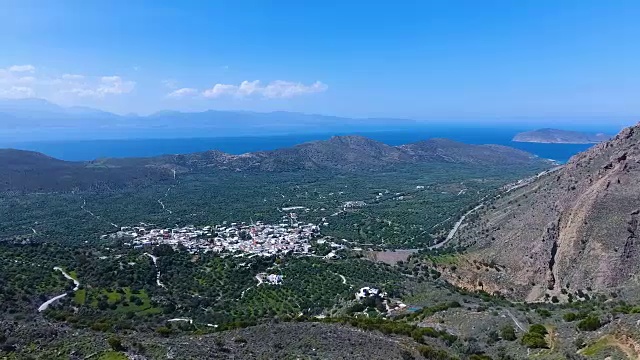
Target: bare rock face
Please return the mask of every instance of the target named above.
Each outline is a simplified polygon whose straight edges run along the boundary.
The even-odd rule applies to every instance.
[[[478,218],[459,232],[458,240],[471,248],[465,258],[485,263],[494,263],[504,268],[504,272],[474,271],[485,286],[512,297],[534,301],[550,296],[557,296],[560,300],[577,291],[607,292],[622,287],[627,288],[638,286],[640,243],[640,126],[635,126],[624,130],[613,139],[575,156],[560,170],[543,177],[526,186],[503,195],[480,211]]]

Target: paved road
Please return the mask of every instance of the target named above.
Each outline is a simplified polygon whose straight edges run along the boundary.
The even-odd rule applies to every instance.
[[[167,320],[169,322],[189,322],[191,325],[193,322],[193,320],[189,318],[176,318]]]
[[[161,273],[160,272],[158,269],[157,263],[158,257],[155,256],[148,253],[144,253],[144,254],[152,259],[154,266],[156,269],[157,274],[156,279],[157,285],[164,288],[164,289],[168,289],[167,288],[160,280]]]
[[[449,233],[446,239],[440,243],[434,245],[429,247],[429,250],[437,249],[441,248],[447,244],[455,235],[466,218],[469,215],[484,206],[484,202],[483,202],[467,212],[458,220],[452,229]]]
[[[38,311],[41,312],[45,310],[53,303],[60,299],[64,298],[68,294],[66,293],[59,295],[48,300],[44,303],[38,308]],[[63,274],[64,277],[74,282],[75,286],[73,290],[74,292],[78,290],[80,285],[79,281],[73,278],[62,269],[63,268],[58,267],[54,267],[54,270],[59,271]]]
[[[455,235],[466,218],[467,216],[476,211],[485,205],[484,201],[479,204],[479,205],[465,213],[456,223],[452,229],[449,233],[446,239],[442,242],[429,247],[429,250],[439,249],[446,245]],[[528,178],[523,179],[506,187],[503,193],[507,193],[514,190],[528,185],[535,180],[539,178],[557,171],[563,168],[563,166],[558,166],[551,169],[542,172],[538,174]]]

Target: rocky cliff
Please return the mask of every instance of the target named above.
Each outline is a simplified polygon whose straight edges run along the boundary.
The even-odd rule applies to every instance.
[[[504,194],[487,204],[456,236],[459,242],[470,247],[457,274],[449,276],[463,286],[477,288],[480,282],[484,288],[513,297],[532,301],[555,297],[561,300],[594,292],[608,292],[621,289],[628,290],[638,286],[640,243],[640,126],[634,126],[624,130],[614,138],[575,156],[560,170],[540,178],[528,185]]]

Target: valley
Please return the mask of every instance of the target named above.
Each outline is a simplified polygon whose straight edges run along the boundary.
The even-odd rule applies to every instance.
[[[506,148],[478,147],[438,140],[416,147],[391,147],[360,138],[340,138],[265,154],[227,157],[214,152],[139,159],[103,159],[96,162],[63,164],[29,153],[23,155],[54,165],[62,178],[51,187],[41,185],[37,170],[18,170],[12,161],[2,170],[9,178],[0,197],[1,271],[9,276],[1,283],[4,343],[10,354],[63,359],[69,350],[80,356],[115,354],[156,358],[180,348],[178,357],[193,358],[203,349],[222,358],[232,354],[298,352],[302,356],[313,356],[309,349],[300,347],[318,327],[352,340],[353,351],[364,352],[363,336],[389,343],[389,357],[496,359],[517,359],[534,354],[539,358],[580,358],[579,350],[599,356],[615,351],[616,346],[593,349],[601,333],[628,330],[620,321],[633,321],[637,304],[623,292],[604,293],[588,287],[576,287],[569,300],[563,290],[522,304],[520,292],[490,280],[510,273],[509,263],[480,258],[481,250],[493,245],[468,242],[479,221],[503,204],[534,193],[542,184],[567,171],[553,163],[533,157]],[[268,340],[262,326],[301,330],[286,340]],[[347,356],[335,347],[318,344],[319,356]],[[90,173],[97,167],[102,173],[98,184]],[[73,347],[69,343],[72,332],[81,338]],[[362,296],[362,289],[377,289],[372,295]],[[47,337],[33,336],[39,330],[53,334]],[[178,346],[197,342],[204,348]],[[122,169],[135,176],[121,179]],[[386,159],[374,164],[374,157]],[[585,343],[575,345],[579,336]],[[25,173],[33,183],[25,183]]]
[[[639,74],[640,2],[628,1],[193,1],[146,1],[8,0],[0,5],[0,316],[0,360],[640,360],[640,129]]]

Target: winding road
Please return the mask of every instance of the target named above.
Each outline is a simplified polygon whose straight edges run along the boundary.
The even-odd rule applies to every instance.
[[[143,254],[151,258],[152,260],[157,273],[156,278],[157,285],[164,288],[164,289],[168,289],[167,288],[160,280],[160,279],[161,274],[158,268],[157,263],[158,257],[155,256],[148,253],[145,253]]]
[[[453,238],[468,215],[476,211],[485,205],[484,202],[483,202],[478,205],[472,209],[466,212],[456,223],[452,229],[449,233],[445,240],[428,248],[430,250],[442,248],[444,246]]]
[[[342,283],[345,284],[347,284],[346,278],[342,275],[338,274],[338,276],[342,279]]]
[[[486,197],[481,200],[479,205],[465,213],[456,223],[452,229],[449,233],[445,240],[428,248],[430,250],[439,249],[446,245],[455,235],[463,223],[467,216],[476,211],[485,205],[486,201],[485,202]],[[542,172],[536,175],[523,179],[511,184],[505,186],[502,195],[530,184],[534,181],[544,176],[548,175],[557,171],[564,167],[561,165],[548,170]]]
[[[169,209],[166,206],[162,200],[168,198],[169,193],[172,188],[176,186],[175,185],[171,185],[167,190],[162,198],[158,199],[157,202],[161,205],[163,210],[169,213],[170,215],[174,213]],[[175,169],[174,171],[174,180],[175,178]]]
[[[52,298],[43,303],[38,309],[39,313],[47,309],[54,302],[67,296],[67,295],[66,291],[65,293]],[[65,278],[74,282],[75,286],[73,290],[74,292],[78,290],[80,286],[80,282],[72,277],[61,268],[59,267],[54,267],[53,269],[62,273]]]
[[[83,204],[81,205],[81,209],[89,214],[93,217],[99,220],[104,221],[106,221],[100,217],[101,216],[96,215],[85,207],[87,206],[86,199],[82,198],[81,199],[83,200]],[[112,222],[107,221],[108,223],[118,229],[119,229],[119,226],[116,224]]]

